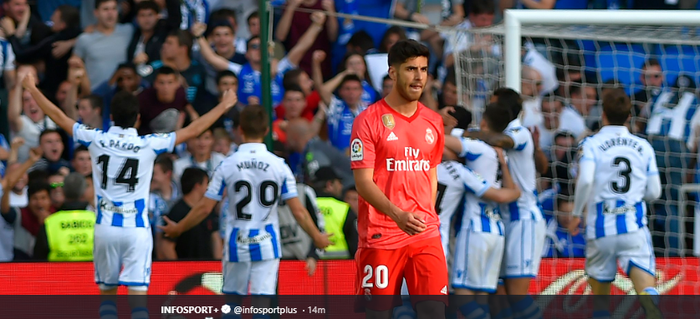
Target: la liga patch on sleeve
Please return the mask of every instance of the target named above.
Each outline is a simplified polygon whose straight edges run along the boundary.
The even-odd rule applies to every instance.
[[[352,140],[350,147],[350,157],[351,161],[358,161],[363,160],[363,145],[362,141],[358,138],[356,138]]]

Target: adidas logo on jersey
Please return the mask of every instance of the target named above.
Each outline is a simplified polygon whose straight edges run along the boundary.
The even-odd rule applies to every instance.
[[[387,141],[391,141],[398,140],[398,137],[393,133],[395,132],[391,132],[389,136],[387,137]]]
[[[441,294],[446,295],[448,294],[447,287],[448,286],[444,286],[441,290],[441,292],[440,290]]]

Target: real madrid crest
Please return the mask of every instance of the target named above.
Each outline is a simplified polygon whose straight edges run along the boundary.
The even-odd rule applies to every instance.
[[[395,127],[395,123],[394,118],[392,114],[386,114],[382,116],[382,121],[384,126],[389,129],[393,129]]]
[[[427,129],[426,130],[425,141],[429,144],[433,144],[435,140],[435,137],[432,130],[429,128]]]

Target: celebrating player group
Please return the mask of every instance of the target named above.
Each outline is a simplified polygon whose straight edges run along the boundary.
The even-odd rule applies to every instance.
[[[400,295],[404,281],[418,318],[446,318],[448,306],[468,318],[542,318],[542,312],[528,293],[531,279],[537,277],[545,238],[545,223],[537,200],[536,177],[543,157],[529,130],[520,123],[522,101],[516,90],[498,88],[485,109],[478,130],[445,132],[442,116],[418,102],[428,79],[428,48],[411,39],[394,44],[388,53],[389,75],[395,84],[388,95],[359,114],[354,121],[350,141],[350,158],[359,197],[358,221],[359,243],[356,259],[358,304],[369,318],[390,318],[401,298],[381,298]],[[127,286],[131,294],[145,294],[150,283],[152,242],[149,221],[144,210],[148,205],[148,193],[155,157],[200,134],[236,103],[236,94],[228,91],[218,106],[186,127],[173,133],[138,136],[134,127],[139,121],[138,101],[129,93],[117,93],[110,107],[114,125],[107,132],[82,126],[69,118],[36,88],[30,75],[21,82],[48,116],[91,152],[98,209],[95,230],[95,279],[103,295],[115,295],[119,285]],[[655,287],[655,263],[647,224],[645,202],[659,197],[661,188],[653,150],[645,140],[632,136],[625,126],[632,107],[624,92],[614,90],[603,99],[603,129],[581,142],[572,233],[578,232],[580,223],[586,224],[586,268],[592,290],[596,295],[608,295],[619,264],[632,280],[648,318],[660,318]],[[164,234],[174,237],[196,225],[208,215],[225,195],[234,205],[228,205],[223,264],[223,292],[232,295],[275,295],[281,251],[277,205],[280,199],[286,201],[300,225],[320,250],[328,246],[333,235],[320,232],[297,196],[295,178],[284,160],[269,152],[262,142],[269,129],[269,116],[261,106],[249,106],[242,111],[239,133],[244,143],[215,170],[204,199],[178,224],[165,219]],[[609,316],[605,299],[600,299],[593,314],[597,319]],[[99,312],[116,317],[116,304],[105,300]],[[450,247],[450,229],[453,218],[458,226],[454,247]],[[132,308],[132,318],[148,318],[147,309]],[[489,294],[508,295],[490,303]],[[264,307],[270,303],[258,298],[257,306]],[[241,304],[241,298],[231,298],[231,305]],[[449,272],[447,258],[453,261]]]

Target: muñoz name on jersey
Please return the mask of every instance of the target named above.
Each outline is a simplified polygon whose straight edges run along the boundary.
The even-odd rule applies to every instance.
[[[504,232],[504,228],[502,223],[499,206],[495,203],[481,198],[486,190],[492,186],[500,189],[499,170],[499,162],[496,151],[489,145],[482,141],[461,137],[462,151],[460,156],[466,158],[466,167],[457,168],[457,172],[461,177],[467,191],[463,219],[463,226],[469,226],[474,232],[483,232],[496,234],[503,236]]]
[[[579,153],[580,161],[593,161],[595,165],[595,171],[593,189],[587,208],[588,213],[586,235],[590,239],[632,232],[647,226],[646,205],[643,199],[647,184],[647,177],[658,174],[658,170],[654,150],[648,141],[633,135],[624,127],[616,126],[605,126],[596,134],[583,140],[580,145]]]
[[[87,147],[91,157],[97,209],[96,224],[110,225],[116,227],[139,227],[150,228],[148,213],[150,187],[155,159],[160,153],[172,152],[176,139],[175,133],[139,136],[135,128],[124,128],[112,126],[107,132],[76,123],[73,128],[73,136],[75,141]]]
[[[503,133],[510,137],[514,143],[513,149],[506,150],[506,154],[508,158],[508,164],[510,172],[514,181],[519,187],[521,191],[521,195],[517,201],[505,205],[501,205],[501,210],[504,220],[511,221],[530,219],[538,221],[543,219],[542,213],[539,207],[537,199],[536,182],[537,172],[534,157],[534,145],[532,136],[528,129],[522,125],[519,119],[514,119],[507,127]]]
[[[231,262],[258,261],[281,258],[282,254],[278,215],[277,210],[279,200],[285,201],[292,198],[297,197],[296,181],[290,169],[283,159],[269,152],[264,144],[256,143],[247,143],[241,145],[236,152],[224,160],[216,169],[205,195],[209,199],[220,201],[226,189],[229,202],[226,217],[224,258]]]

